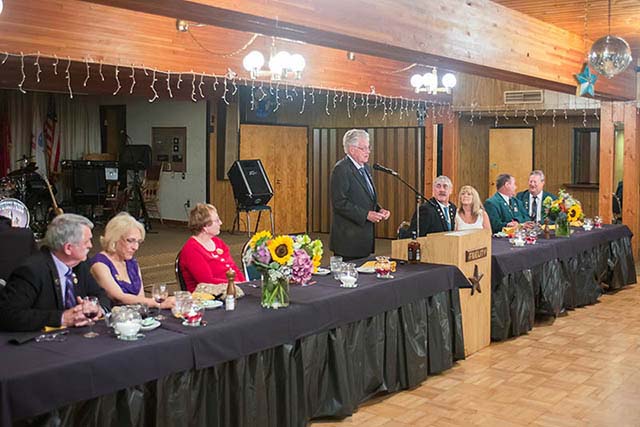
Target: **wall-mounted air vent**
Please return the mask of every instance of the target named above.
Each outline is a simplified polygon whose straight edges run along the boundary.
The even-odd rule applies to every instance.
[[[539,103],[543,103],[543,90],[525,90],[523,91],[504,91],[504,104],[522,104]]]

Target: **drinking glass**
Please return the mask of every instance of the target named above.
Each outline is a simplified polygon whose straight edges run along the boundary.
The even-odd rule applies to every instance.
[[[172,307],[172,312],[175,317],[182,318],[184,310],[184,305],[191,305],[192,297],[190,293],[186,291],[178,291],[174,293],[175,299],[175,303],[173,309]]]
[[[97,297],[92,296],[88,296],[83,298],[82,309],[83,313],[89,320],[89,332],[85,333],[83,336],[87,338],[94,338],[100,335],[93,331],[92,327],[94,323],[92,319],[96,318],[99,314],[100,308]]]
[[[390,275],[391,269],[391,263],[389,257],[385,256],[376,256],[375,266],[376,278],[392,278],[391,273]]]
[[[602,224],[603,222],[601,218],[602,217],[596,216],[594,218],[594,227],[598,229],[601,228],[602,228]]]
[[[586,231],[590,231],[593,227],[593,220],[590,218],[584,218],[583,227],[584,230]]]
[[[341,287],[352,288],[357,287],[357,283],[358,273],[356,269],[356,265],[353,263],[342,263],[341,267],[340,276]]]
[[[535,244],[537,240],[537,236],[538,234],[535,230],[531,229],[527,234],[525,238],[525,243],[531,245]]]
[[[184,303],[182,306],[183,311],[182,314],[183,319],[184,319],[182,324],[185,326],[191,326],[195,327],[200,326],[204,313],[204,307],[200,303],[193,301],[189,303]]]
[[[330,268],[332,273],[335,280],[339,280],[340,278],[340,269],[343,262],[343,258],[340,256],[332,256],[330,259]]]
[[[158,303],[158,314],[156,317],[157,320],[163,320],[166,318],[160,312],[160,304],[165,301],[168,297],[168,291],[166,283],[157,283],[153,285],[152,292],[152,296],[156,303]]]

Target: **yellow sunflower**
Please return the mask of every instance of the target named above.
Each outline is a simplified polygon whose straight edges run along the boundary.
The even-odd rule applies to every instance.
[[[267,240],[272,238],[272,234],[268,231],[264,231],[264,230],[253,235],[251,239],[250,238],[249,246],[253,249],[255,249],[256,243],[259,241],[263,239]]]
[[[569,222],[573,222],[579,220],[582,213],[581,206],[578,204],[574,204],[568,211],[567,213],[567,217]]]
[[[281,265],[285,265],[289,260],[293,254],[293,239],[289,236],[279,236],[267,242],[267,246],[271,254],[273,260]]]

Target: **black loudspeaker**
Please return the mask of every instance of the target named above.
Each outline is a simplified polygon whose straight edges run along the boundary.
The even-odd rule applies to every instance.
[[[126,145],[120,155],[119,161],[120,169],[138,171],[149,169],[152,163],[152,157],[151,146],[147,145]]]
[[[227,174],[232,186],[234,197],[240,207],[248,207],[262,205],[266,205],[273,195],[273,191],[260,159],[254,160],[238,160],[233,163]]]
[[[93,203],[101,197],[104,198],[107,192],[107,185],[104,166],[101,164],[94,164],[90,162],[74,162],[73,167],[73,179],[72,196],[77,203]]]

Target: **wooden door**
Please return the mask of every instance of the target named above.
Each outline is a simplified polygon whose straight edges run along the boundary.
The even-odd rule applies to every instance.
[[[269,204],[273,211],[276,234],[290,234],[307,232],[307,127],[252,125],[241,125],[240,132],[240,159],[261,159],[274,191],[274,196]],[[269,227],[268,220],[263,216],[260,229],[265,229]],[[252,226],[253,226],[258,215],[252,215]]]
[[[519,192],[527,188],[528,177],[533,168],[533,128],[513,128],[511,129],[490,129],[489,144],[489,174],[488,178],[489,186],[489,197],[495,193],[496,189],[496,179],[499,174],[507,173],[515,177]]]

